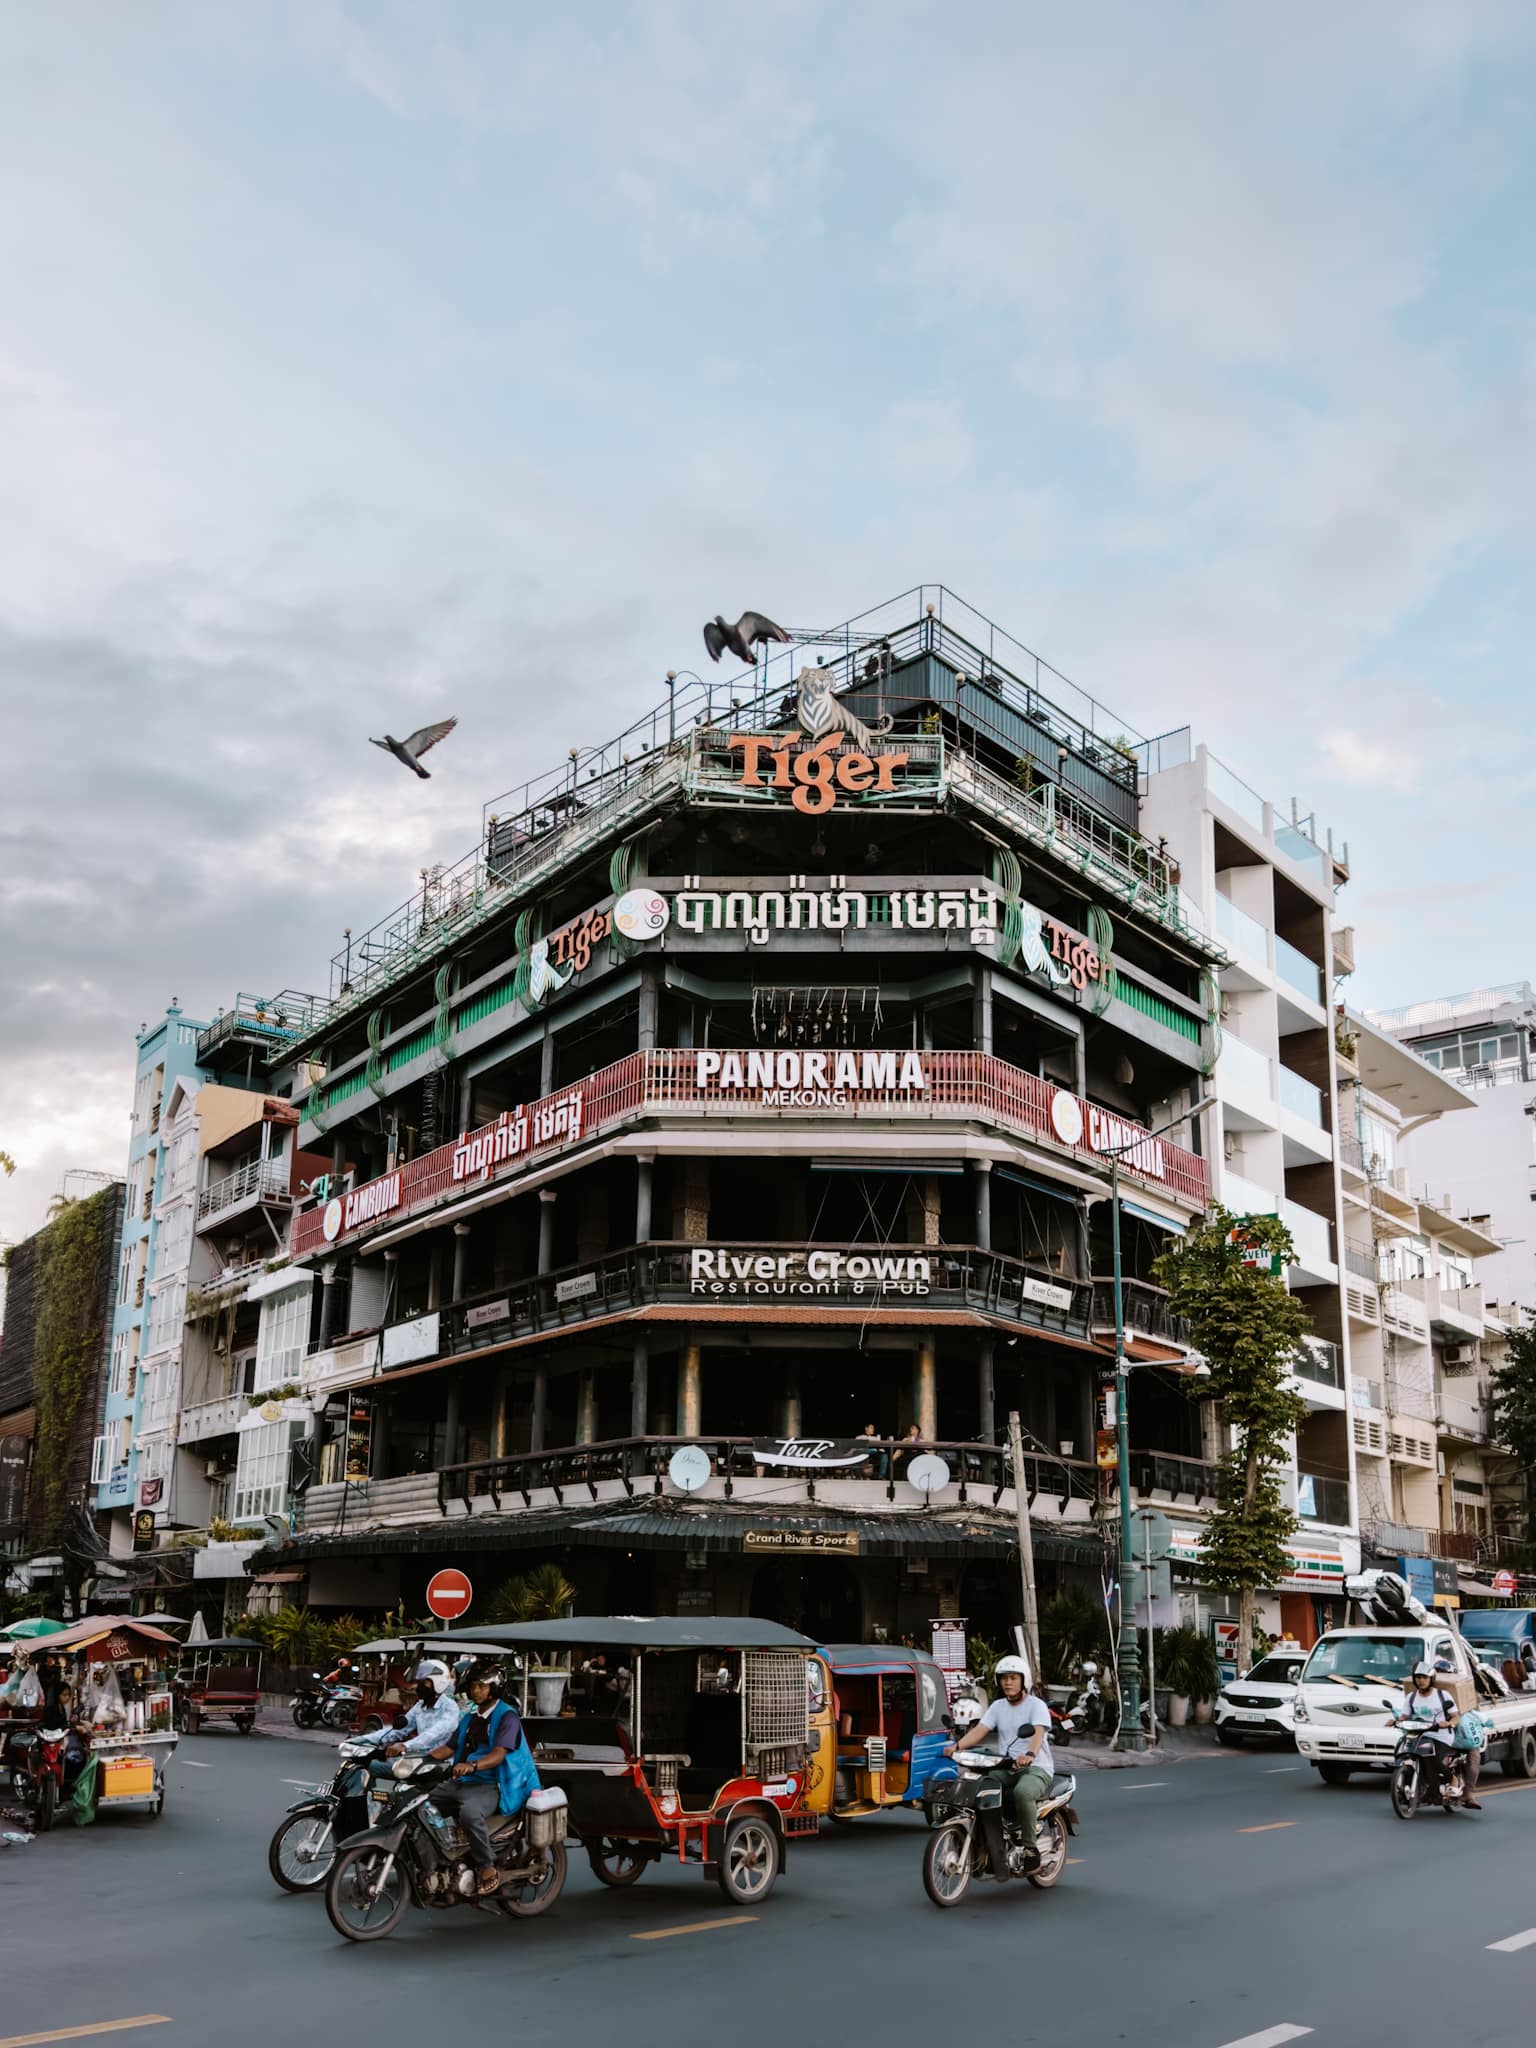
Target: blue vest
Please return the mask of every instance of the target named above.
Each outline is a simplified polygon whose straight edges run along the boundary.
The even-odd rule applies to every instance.
[[[521,1810],[531,1792],[539,1788],[541,1783],[518,1717],[504,1701],[495,1701],[487,1716],[487,1744],[466,1760],[465,1753],[471,1724],[477,1710],[466,1713],[461,1720],[455,1744],[455,1762],[473,1762],[503,1744],[503,1723],[509,1716],[512,1726],[504,1731],[508,1754],[494,1772],[498,1788],[498,1810],[503,1814],[513,1814]],[[490,1776],[489,1772],[475,1773],[470,1782]]]

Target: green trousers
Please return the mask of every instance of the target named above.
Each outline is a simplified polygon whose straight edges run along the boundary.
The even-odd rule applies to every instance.
[[[1011,1800],[1016,1821],[1023,1833],[1026,1842],[1033,1843],[1037,1835],[1037,1806],[1048,1793],[1052,1782],[1052,1773],[1041,1766],[1033,1764],[1017,1771],[1000,1769],[989,1772],[983,1780],[984,1784],[995,1783],[1002,1786],[1005,1802]]]

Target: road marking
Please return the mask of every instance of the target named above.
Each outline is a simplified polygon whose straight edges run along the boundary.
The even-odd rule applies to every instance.
[[[155,2024],[171,2023],[171,2016],[151,2014],[62,2029],[18,2035],[0,2040],[0,2048],[35,2048],[35,2044],[42,2044],[84,2038],[106,2033],[140,2028]]]
[[[1264,1774],[1270,1775],[1295,1773],[1307,1768],[1303,1766],[1290,1766],[1286,1767],[1274,1767],[1266,1770]]]
[[[191,1759],[183,1759],[184,1766],[189,1768],[208,1769],[213,1767],[209,1764],[195,1761]],[[6,2048],[6,2044],[0,2041],[0,2048]]]
[[[1315,2031],[1309,2027],[1286,2023],[1281,2024],[1226,2044],[1223,2048],[1281,2048],[1281,2045],[1311,2034]]]
[[[1164,1789],[1169,1781],[1148,1781],[1141,1783],[1122,1787],[1123,1791],[1132,1792],[1150,1789]]]
[[[753,1922],[759,1917],[754,1915],[721,1916],[705,1921],[633,1933],[629,1938],[642,1941],[650,1941],[713,1931]],[[8,2044],[0,2042],[0,2048],[8,2048]]]
[[[1480,1802],[1491,1798],[1513,1793],[1536,1790],[1536,1780],[1527,1782],[1507,1784],[1485,1788],[1479,1785],[1476,1795]]]
[[[1078,1857],[1068,1857],[1066,1861],[1068,1865],[1079,1865],[1083,1863],[1085,1859]]]
[[[312,1789],[312,1783],[308,1780],[303,1781],[293,1780],[280,1780],[282,1784],[307,1791]]]
[[[1289,1828],[1299,1824],[1293,1821],[1283,1821],[1281,1822],[1257,1825],[1240,1828],[1236,1831],[1241,1834],[1255,1834]]]
[[[1536,1929],[1531,1929],[1487,1945],[1489,1951],[1494,1952],[1513,1953],[1536,1944]],[[0,2048],[4,2048],[4,2044],[0,2044]]]

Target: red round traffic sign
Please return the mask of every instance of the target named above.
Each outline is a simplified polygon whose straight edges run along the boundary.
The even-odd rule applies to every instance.
[[[1514,1573],[1507,1569],[1501,1569],[1494,1574],[1491,1582],[1494,1592],[1512,1594],[1516,1589],[1516,1578]]]
[[[459,1569],[449,1568],[437,1572],[430,1581],[426,1590],[426,1603],[429,1610],[435,1617],[445,1620],[458,1620],[465,1613],[472,1599],[472,1586],[467,1576]]]

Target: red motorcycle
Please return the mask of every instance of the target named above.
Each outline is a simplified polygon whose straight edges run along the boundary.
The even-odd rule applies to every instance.
[[[15,1793],[30,1806],[34,1831],[42,1834],[51,1830],[58,1806],[65,1797],[65,1752],[68,1730],[57,1728],[35,1727],[14,1729],[6,1743],[6,1759]]]

